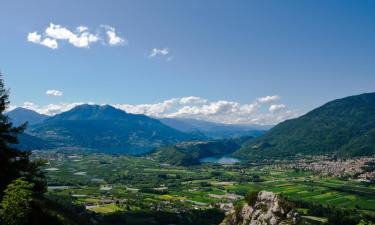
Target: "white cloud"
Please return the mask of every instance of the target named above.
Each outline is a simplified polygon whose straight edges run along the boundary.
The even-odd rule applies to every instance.
[[[52,23],[50,23],[49,27],[46,28],[45,32],[46,36],[53,38],[57,40],[68,40],[69,43],[76,47],[81,48],[87,48],[91,45],[90,44],[98,41],[99,37],[89,32],[87,27],[81,26],[77,27],[77,32],[75,33],[66,28],[61,26],[62,25],[56,25]]]
[[[48,36],[55,39],[65,40],[69,40],[72,36],[75,36],[75,34],[68,29],[60,25],[56,25],[52,23],[50,23],[49,27],[46,28],[45,31],[46,36]]]
[[[134,105],[126,104],[118,104],[114,106],[130,113],[139,113],[154,117],[175,117],[190,118],[222,123],[235,124],[275,124],[284,120],[295,117],[299,115],[297,112],[291,110],[285,111],[286,106],[282,104],[272,106],[270,108],[262,105],[262,104],[258,99],[248,104],[241,104],[237,102],[224,100],[212,101],[211,102],[202,98],[194,96],[190,96],[186,97],[169,99],[159,103]]]
[[[277,95],[272,95],[274,96],[267,96],[258,98],[258,102],[263,103],[268,103],[276,101],[280,99],[281,97]]]
[[[129,105],[131,104],[118,104],[114,105],[114,107],[119,108],[127,112],[137,114],[143,114],[156,117],[164,117],[164,115],[168,114],[171,109],[176,105],[178,104],[179,100],[178,98],[172,98],[159,103],[149,104]]]
[[[69,110],[79,105],[85,104],[83,102],[73,103],[65,103],[53,104],[49,104],[45,106],[39,106],[32,102],[25,102],[22,106],[23,108],[27,108],[28,109],[33,110],[39,113],[52,116]]]
[[[78,32],[83,32],[88,30],[88,27],[84,26],[78,26],[77,29]]]
[[[104,28],[108,30],[106,32],[108,39],[108,44],[112,46],[122,45],[123,44],[127,44],[127,40],[118,36],[117,36],[115,28],[107,25],[103,25]]]
[[[9,105],[8,108],[5,109],[5,112],[7,112],[11,111],[16,108],[17,108],[17,106],[11,105]]]
[[[47,95],[52,96],[59,97],[57,96],[62,96],[63,94],[61,91],[57,90],[47,90],[46,93]]]
[[[184,97],[180,98],[179,103],[183,105],[192,104],[202,104],[207,102],[207,100],[205,99],[199,98],[201,97],[191,96],[187,96],[189,97]]]
[[[58,48],[58,44],[56,40],[54,39],[48,38],[48,37],[43,39],[42,41],[41,37],[43,37],[36,32],[31,32],[33,33],[29,33],[27,37],[27,40],[30,42],[42,45],[52,49],[56,49]]]
[[[271,105],[269,108],[270,113],[271,112],[275,112],[280,111],[286,108],[286,105],[282,104],[273,104],[275,105]]]
[[[54,39],[46,38],[41,42],[39,43],[42,45],[48,47],[52,49],[56,49],[58,48],[58,44],[56,40]]]
[[[38,43],[40,43],[41,39],[41,35],[40,35],[36,32],[32,32],[28,34],[27,39],[29,42]]]
[[[126,39],[121,37],[117,36],[114,27],[106,26],[101,26],[97,33],[91,33],[88,27],[84,26],[79,26],[72,30],[63,26],[56,24],[50,23],[48,27],[45,30],[43,34],[39,34],[36,32],[32,32],[28,34],[27,39],[30,42],[40,44],[47,47],[54,49],[58,48],[60,42],[65,41],[78,48],[89,48],[92,44],[97,42],[102,39],[107,39],[100,36],[104,33],[108,36],[107,44],[112,46],[119,45],[126,43]],[[102,43],[106,44],[105,42]]]
[[[195,96],[187,96],[189,97],[173,98],[151,104],[115,104],[114,107],[121,109],[129,113],[140,114],[144,114],[148,116],[159,118],[174,118],[172,117],[199,119],[214,122],[233,124],[275,124],[287,119],[293,118],[299,116],[299,112],[292,110],[284,110],[288,107],[283,104],[276,104],[269,107],[266,105],[262,105],[257,99],[250,103],[242,104],[238,102],[225,100],[211,101]],[[52,115],[66,111],[78,105],[84,104],[83,102],[73,103],[65,103],[51,104],[44,106],[39,106],[31,102],[25,102],[23,107],[31,109],[43,114]]]
[[[158,56],[165,56],[169,54],[169,52],[168,48],[159,49],[155,48],[153,48],[150,53],[148,57],[151,58]],[[172,59],[171,57],[170,61]]]

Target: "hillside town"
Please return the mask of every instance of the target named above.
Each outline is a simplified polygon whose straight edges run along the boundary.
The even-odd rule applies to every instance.
[[[329,176],[341,178],[346,179],[354,179],[358,181],[369,182],[375,182],[375,157],[362,157],[346,159],[338,159],[326,156],[312,156],[292,161],[285,161],[279,162],[274,165],[275,168],[290,168],[298,170],[310,170],[324,176]]]

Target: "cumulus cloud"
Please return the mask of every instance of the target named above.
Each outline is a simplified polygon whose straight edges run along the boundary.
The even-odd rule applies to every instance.
[[[44,40],[39,43],[40,44],[47,47],[52,49],[56,49],[58,48],[58,44],[56,40],[55,39],[45,38]]]
[[[107,25],[103,25],[104,28],[108,30],[106,32],[108,39],[108,44],[112,46],[122,45],[123,44],[127,44],[127,40],[118,36],[116,33],[116,32],[115,28]]]
[[[191,96],[187,96],[189,97],[184,97],[180,98],[179,103],[183,105],[192,104],[202,104],[207,102],[207,100],[205,99],[199,98],[201,97]]]
[[[249,103],[242,104],[238,102],[225,100],[209,101],[206,99],[194,96],[189,96],[185,97],[168,99],[163,101],[150,104],[116,104],[112,106],[130,113],[141,114],[157,118],[189,118],[221,123],[234,124],[250,124],[269,125],[278,123],[287,119],[293,118],[300,115],[297,111],[291,110],[286,110],[287,106],[283,104],[275,104],[268,107],[268,105],[260,103],[258,99],[256,99]],[[24,102],[23,107],[34,110],[42,114],[53,115],[69,110],[78,105],[84,104],[83,102],[50,104],[45,106],[39,106],[31,102]]]
[[[63,94],[61,91],[57,90],[47,90],[46,93],[47,95],[52,96],[59,97],[57,96],[62,96]]]
[[[79,26],[76,28],[78,32],[81,32],[88,31],[88,27],[84,26]]]
[[[117,108],[118,108],[130,113],[139,114],[144,114],[149,116],[160,117],[165,117],[166,114],[169,114],[171,109],[178,103],[180,99],[178,98],[172,98],[159,103],[149,104],[140,104],[136,105],[126,104],[117,104],[113,106]]]
[[[274,96],[267,96],[258,98],[258,102],[263,103],[267,103],[274,102],[280,99],[281,97],[277,95],[272,95]]]
[[[36,32],[32,32],[28,34],[27,39],[29,42],[38,43],[40,43],[41,39],[41,35],[40,35]]]
[[[40,106],[32,102],[23,102],[25,103],[21,106],[24,108],[32,110],[37,112],[41,114],[50,115],[50,116],[58,114],[69,110],[79,105],[85,104],[83,102],[71,103],[63,103],[53,104],[49,104],[45,106]]]
[[[70,30],[60,25],[56,25],[52,23],[50,23],[49,27],[46,28],[45,32],[46,36],[50,37],[56,40],[66,40],[71,44],[76,47],[81,48],[88,48],[90,44],[98,41],[99,37],[96,35],[89,32],[87,27],[81,26],[77,27],[77,32],[70,31]]]
[[[115,27],[105,26],[101,26],[99,30],[95,33],[90,32],[89,28],[85,26],[79,26],[74,29],[70,29],[65,27],[61,25],[50,23],[48,27],[45,30],[43,34],[39,34],[35,31],[28,34],[27,39],[30,42],[42,45],[48,47],[52,49],[56,49],[59,47],[59,43],[64,41],[70,44],[75,47],[80,48],[89,48],[91,44],[95,43],[102,39],[101,34],[104,32],[108,37],[107,43],[112,46],[119,45],[125,42],[126,39],[118,36],[115,31]]]
[[[171,118],[175,117],[182,118],[190,118],[222,123],[235,124],[275,124],[281,121],[295,117],[299,115],[296,111],[289,110],[285,112],[286,105],[282,104],[275,105],[268,107],[259,101],[259,99],[247,104],[243,104],[236,102],[223,100],[211,101],[195,96],[190,96],[186,97],[169,99],[159,103],[134,105],[126,104],[121,104],[113,105],[116,107],[130,113],[139,113],[154,117],[166,117]]]
[[[286,108],[286,105],[282,104],[274,104],[270,106],[269,109],[270,112],[275,112],[280,111]]]
[[[28,41],[34,43],[39,44],[52,49],[56,49],[58,48],[58,44],[56,40],[47,37],[42,40],[42,35],[40,35],[36,32],[33,32],[28,34],[27,39]]]
[[[148,57],[151,58],[158,56],[166,56],[170,53],[169,52],[168,48],[164,48],[160,49],[157,48],[153,48],[150,53]],[[170,61],[172,59],[171,57]]]

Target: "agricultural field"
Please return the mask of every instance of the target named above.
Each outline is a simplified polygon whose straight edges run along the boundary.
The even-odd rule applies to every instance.
[[[117,155],[111,155],[82,152],[71,154],[67,152],[53,151],[55,152],[40,152],[34,153],[33,157],[43,159],[47,162],[44,168],[48,183],[48,195],[52,197],[61,197],[67,200],[91,213],[104,215],[119,212],[132,212],[140,210],[160,211],[176,213],[184,212],[188,210],[206,210],[214,208],[221,208],[227,211],[226,205],[232,205],[242,201],[247,192],[254,190],[262,190],[271,191],[295,200],[304,199],[302,200],[347,209],[355,209],[365,213],[374,215],[375,209],[375,184],[346,180],[325,176],[321,176],[311,171],[307,171],[288,169],[276,169],[271,165],[260,165],[246,166],[239,163],[228,165],[223,165],[208,163],[191,167],[185,167],[166,165],[146,158]],[[311,216],[306,212],[306,219],[318,221],[324,221],[325,219]]]

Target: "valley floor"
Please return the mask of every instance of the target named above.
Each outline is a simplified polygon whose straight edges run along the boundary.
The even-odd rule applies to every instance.
[[[247,192],[254,190],[262,190],[271,191],[296,200],[300,200],[354,210],[375,216],[375,184],[341,177],[334,177],[330,174],[325,174],[313,169],[291,166],[291,162],[284,162],[277,164],[257,164],[247,165],[237,164],[229,165],[207,164],[191,167],[181,167],[162,164],[152,160],[140,157],[121,156],[89,153],[83,151],[75,154],[61,151],[34,152],[33,157],[47,160],[47,164],[44,169],[46,173],[49,187],[47,197],[64,202],[69,202],[82,209],[98,221],[105,221],[106,217],[118,213],[132,213],[141,211],[183,214],[195,210],[212,213],[211,217],[219,221],[225,216],[219,212],[230,212],[236,203],[242,201]],[[310,215],[308,210],[301,208],[300,213],[308,219],[318,224],[323,222],[327,219]],[[211,224],[212,220],[206,223]]]

